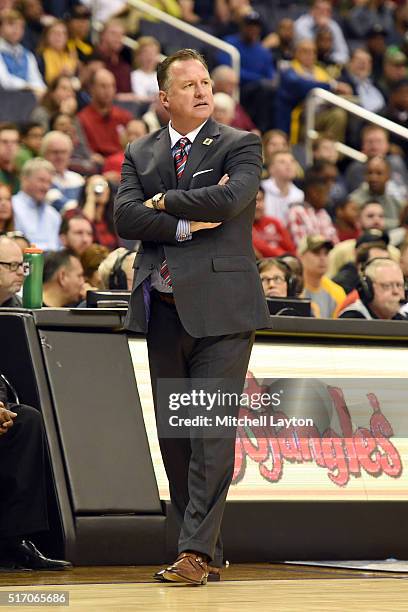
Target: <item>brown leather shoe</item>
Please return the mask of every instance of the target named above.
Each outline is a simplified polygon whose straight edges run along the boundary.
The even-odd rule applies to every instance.
[[[216,582],[221,581],[221,568],[215,567],[208,565],[208,572],[207,582]],[[163,575],[167,568],[165,568],[156,572],[153,576],[155,580],[163,582],[167,582]]]
[[[183,552],[178,557],[176,561],[170,566],[163,571],[163,580],[166,582],[173,582],[200,585],[205,585],[209,574],[208,565],[203,556],[198,553],[192,552]]]

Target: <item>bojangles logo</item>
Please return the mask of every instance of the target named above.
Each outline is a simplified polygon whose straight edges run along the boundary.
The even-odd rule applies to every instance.
[[[340,432],[328,428],[321,432],[314,426],[291,426],[277,430],[267,424],[252,427],[251,431],[244,427],[238,427],[237,432],[233,484],[240,482],[244,476],[248,458],[258,464],[260,476],[271,483],[276,483],[282,478],[285,462],[294,463],[314,462],[317,466],[326,470],[330,480],[339,487],[345,487],[352,476],[356,478],[360,477],[363,471],[375,478],[384,475],[394,478],[400,478],[403,469],[400,455],[390,439],[394,434],[391,424],[382,413],[379,402],[375,394],[367,393],[368,403],[372,410],[369,427],[358,427],[353,430],[353,423],[341,388],[327,386],[328,391],[340,424]],[[249,387],[253,392],[265,389],[252,377]],[[287,418],[286,414],[282,410],[273,412],[275,419]],[[240,415],[249,415],[250,411],[246,408],[241,408]]]

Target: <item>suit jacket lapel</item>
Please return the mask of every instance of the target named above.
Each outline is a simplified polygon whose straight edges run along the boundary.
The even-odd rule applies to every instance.
[[[153,148],[153,153],[157,168],[163,183],[163,189],[158,188],[158,192],[161,190],[166,191],[170,189],[177,189],[177,181],[175,172],[174,161],[171,151],[171,145],[168,127],[164,127],[158,135]]]
[[[214,147],[216,143],[216,139],[219,135],[219,126],[214,120],[210,118],[197,135],[190,150],[187,162],[182,176],[177,185],[177,189],[187,189],[194,173],[206,156],[211,156],[214,151]],[[205,142],[208,144],[203,144]]]

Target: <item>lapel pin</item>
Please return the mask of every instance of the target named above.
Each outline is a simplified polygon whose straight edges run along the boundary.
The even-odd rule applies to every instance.
[[[214,139],[209,138],[205,138],[203,142],[203,146],[204,145],[208,146],[212,144],[213,140]]]

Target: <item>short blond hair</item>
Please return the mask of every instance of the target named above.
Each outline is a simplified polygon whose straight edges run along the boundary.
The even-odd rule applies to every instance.
[[[129,250],[123,247],[119,247],[110,253],[99,265],[98,270],[101,282],[101,289],[109,289],[109,279],[115,266],[122,257],[122,261],[120,267],[123,269],[125,265],[133,264],[134,259],[136,255],[136,252],[129,255],[129,257],[125,257]]]
[[[29,160],[23,165],[21,172],[21,178],[27,178],[31,176],[36,172],[40,170],[44,170],[48,171],[51,175],[55,175],[55,169],[52,163],[45,159],[41,157],[36,157]]]

